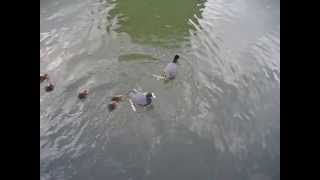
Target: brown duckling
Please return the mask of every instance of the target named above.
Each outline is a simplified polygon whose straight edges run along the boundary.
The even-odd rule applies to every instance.
[[[48,92],[55,90],[54,89],[54,85],[51,83],[50,83],[45,87],[45,91]]]
[[[44,73],[45,74],[40,74],[40,83],[42,83],[44,81],[49,79],[48,74]]]
[[[111,101],[114,101],[118,103],[119,102],[123,100],[124,100],[124,96],[122,95],[116,95],[118,96],[113,96],[111,99]]]
[[[116,101],[113,101],[109,104],[108,105],[109,112],[110,112],[116,109],[116,108],[118,104]]]
[[[79,92],[78,97],[80,99],[85,99],[86,98],[88,94],[88,90],[83,90]]]

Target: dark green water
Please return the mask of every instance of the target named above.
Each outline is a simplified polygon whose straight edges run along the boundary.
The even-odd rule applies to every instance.
[[[57,179],[92,180],[108,179],[121,180],[213,180],[261,180],[280,179],[280,2],[275,0],[117,0],[40,0],[40,72],[48,72],[56,86],[55,90],[50,93],[43,92],[44,84],[40,85],[40,179],[45,180]],[[125,102],[115,111],[110,114],[107,110],[108,99],[113,95],[126,92],[134,87],[155,92],[157,96],[154,107],[135,114]],[[177,78],[170,82],[156,81],[150,74],[159,74],[164,66],[172,59],[175,54],[181,55]],[[78,101],[77,92],[83,88],[89,88],[90,94],[85,101]]]

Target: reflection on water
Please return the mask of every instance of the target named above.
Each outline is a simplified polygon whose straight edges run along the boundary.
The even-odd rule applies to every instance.
[[[118,61],[128,61],[143,60],[158,60],[158,59],[153,57],[150,55],[142,54],[132,53],[130,54],[120,55],[118,59],[120,60]]]
[[[117,22],[115,30],[118,32],[123,32],[128,33],[134,42],[141,43],[150,43],[155,45],[176,46],[179,44],[176,42],[184,41],[188,37],[190,29],[194,29],[194,26],[189,22],[191,21],[196,24],[198,24],[196,17],[201,17],[201,12],[205,0],[160,0],[162,1],[156,0],[114,0],[114,7],[110,12],[107,19],[117,19]]]
[[[279,165],[280,153],[280,13],[279,0],[209,0],[205,1],[193,0],[57,0],[53,1],[41,1],[40,18],[40,70],[49,74],[56,87],[52,93],[45,93],[40,85],[40,175],[42,180],[65,179],[83,180],[94,179],[144,180],[209,179],[265,180],[280,179],[280,169]],[[107,105],[112,95],[124,93],[133,88],[153,91],[157,96],[153,107],[137,113],[133,113],[128,103],[122,103],[117,110],[111,113],[107,112]],[[179,54],[181,58],[178,67],[178,77],[173,81],[164,82],[155,80],[151,75],[159,73],[175,54]],[[90,94],[85,101],[78,101],[77,92],[83,88],[89,88]]]

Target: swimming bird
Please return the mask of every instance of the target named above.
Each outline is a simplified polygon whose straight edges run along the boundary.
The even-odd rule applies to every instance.
[[[45,74],[40,74],[40,83],[42,83],[44,81],[49,79],[49,78],[48,74],[44,73]]]
[[[176,77],[177,73],[177,64],[179,57],[179,55],[175,55],[173,61],[171,63],[167,64],[166,68],[165,66],[163,73],[164,71],[164,77],[165,75],[166,79],[174,79]]]
[[[126,100],[129,100],[131,106],[134,111],[136,111],[135,106],[136,105],[140,106],[145,107],[152,104],[152,99],[156,97],[155,96],[154,93],[149,92],[145,93],[140,92],[134,89],[128,92],[127,95],[121,95],[113,96],[111,99],[111,103],[108,104],[108,107],[109,111],[113,111],[118,106],[119,102]]]
[[[126,99],[126,96],[122,95],[115,95],[117,96],[113,96],[111,99],[111,103],[108,104],[108,108],[110,112],[114,110],[118,105],[118,103]]]
[[[86,98],[88,94],[88,90],[83,90],[79,92],[78,97],[80,99],[85,99]]]
[[[144,93],[136,91],[131,91],[128,95],[129,97],[135,105],[143,106],[147,106],[151,104],[152,102],[153,97],[154,99],[153,93],[150,92]]]
[[[54,86],[51,82],[45,87],[45,91],[48,92],[49,92],[54,90]]]
[[[116,101],[112,101],[109,105],[108,103],[108,108],[109,112],[114,111],[112,110],[116,109],[117,105],[117,102]]]

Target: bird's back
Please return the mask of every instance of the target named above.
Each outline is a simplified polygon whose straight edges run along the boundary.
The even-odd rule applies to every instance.
[[[170,78],[175,78],[175,77],[177,73],[177,68],[175,63],[170,63],[165,67],[164,71],[167,77]]]
[[[134,103],[135,104],[142,105],[142,106],[147,104],[146,97],[143,93],[137,93],[133,94],[135,93],[130,93],[129,95]]]

